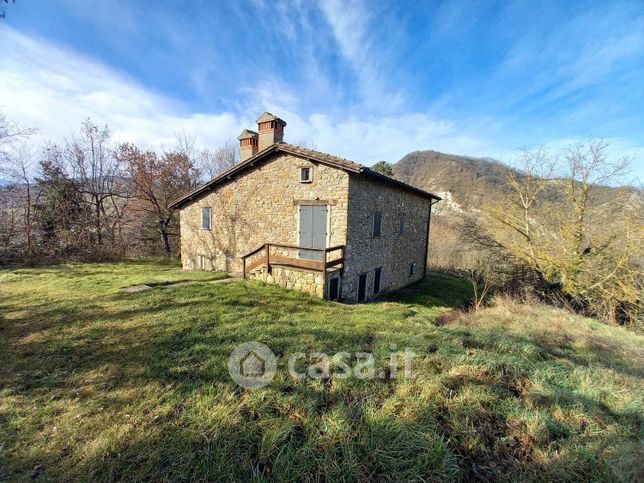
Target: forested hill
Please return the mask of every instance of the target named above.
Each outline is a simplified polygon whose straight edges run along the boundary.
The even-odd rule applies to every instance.
[[[427,151],[415,151],[406,155],[393,165],[395,177],[405,182],[441,196],[443,200],[437,207],[437,213],[468,211],[475,209],[485,201],[490,202],[503,195],[507,188],[507,174],[512,168],[502,162],[492,159],[449,154],[429,150]],[[543,192],[540,198],[552,201],[563,201],[564,180],[553,180]],[[597,192],[598,198],[603,201],[608,199],[614,192],[615,188],[601,186]]]
[[[434,193],[444,198],[443,209],[448,205],[456,211],[462,209],[467,211],[480,203],[484,196],[495,196],[501,193],[504,188],[508,167],[496,160],[448,154],[430,150],[410,152],[394,165],[395,177],[403,181]]]

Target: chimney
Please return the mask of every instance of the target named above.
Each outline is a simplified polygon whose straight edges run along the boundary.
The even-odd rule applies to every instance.
[[[254,155],[258,152],[258,135],[256,132],[246,129],[244,129],[238,138],[240,142],[240,161],[244,161],[248,159]]]
[[[275,143],[283,141],[284,127],[286,126],[286,122],[270,113],[266,112],[257,120],[259,135],[259,152],[269,147]]]

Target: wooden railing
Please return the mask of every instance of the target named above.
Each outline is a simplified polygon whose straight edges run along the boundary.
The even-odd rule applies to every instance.
[[[281,244],[266,243],[255,250],[241,257],[243,264],[243,276],[245,279],[248,273],[262,266],[266,266],[270,274],[273,265],[280,265],[317,271],[324,273],[331,268],[338,267],[342,270],[344,262],[344,245],[340,245],[327,248],[312,248]],[[300,256],[301,252],[308,253],[320,253],[320,260]],[[333,254],[340,250],[340,256],[333,259]],[[296,255],[292,256],[291,251],[296,251]]]

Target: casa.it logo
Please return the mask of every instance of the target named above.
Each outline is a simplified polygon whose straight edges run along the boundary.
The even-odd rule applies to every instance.
[[[264,387],[271,383],[275,375],[277,368],[277,362],[274,354],[270,348],[266,345],[258,342],[250,342],[241,344],[234,349],[229,358],[228,365],[229,372],[233,380],[240,386],[247,389],[256,389]]]
[[[382,355],[378,362],[372,353],[362,352],[351,353],[344,351],[331,355],[316,351],[308,353],[296,352],[288,355],[286,367],[289,375],[293,380],[301,380],[307,377],[314,380],[327,379],[345,379],[345,378],[394,380],[400,378],[413,379],[412,360],[416,355],[408,348],[400,352],[396,344],[390,344],[390,353]],[[272,350],[265,344],[258,342],[248,342],[235,347],[228,360],[228,369],[233,380],[241,387],[248,389],[256,389],[264,387],[273,382],[277,369],[277,360]]]

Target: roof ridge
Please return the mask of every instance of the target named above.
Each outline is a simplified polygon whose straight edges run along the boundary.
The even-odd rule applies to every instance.
[[[174,208],[179,207],[187,202],[193,201],[203,193],[213,188],[220,182],[227,179],[232,179],[233,175],[249,166],[252,166],[263,157],[277,150],[280,150],[286,153],[307,157],[314,161],[325,163],[334,167],[358,174],[362,173],[371,177],[400,187],[437,200],[441,199],[440,197],[421,189],[375,171],[359,163],[343,158],[319,151],[294,145],[281,141],[279,141],[266,148],[247,159],[233,166],[216,177],[173,202],[169,207]]]
[[[361,167],[366,167],[363,165],[355,161],[339,156],[327,153],[309,148],[296,145],[288,143],[282,141],[278,143],[284,145],[285,145],[293,148],[314,153],[321,156],[332,159],[341,160],[352,164]]]

